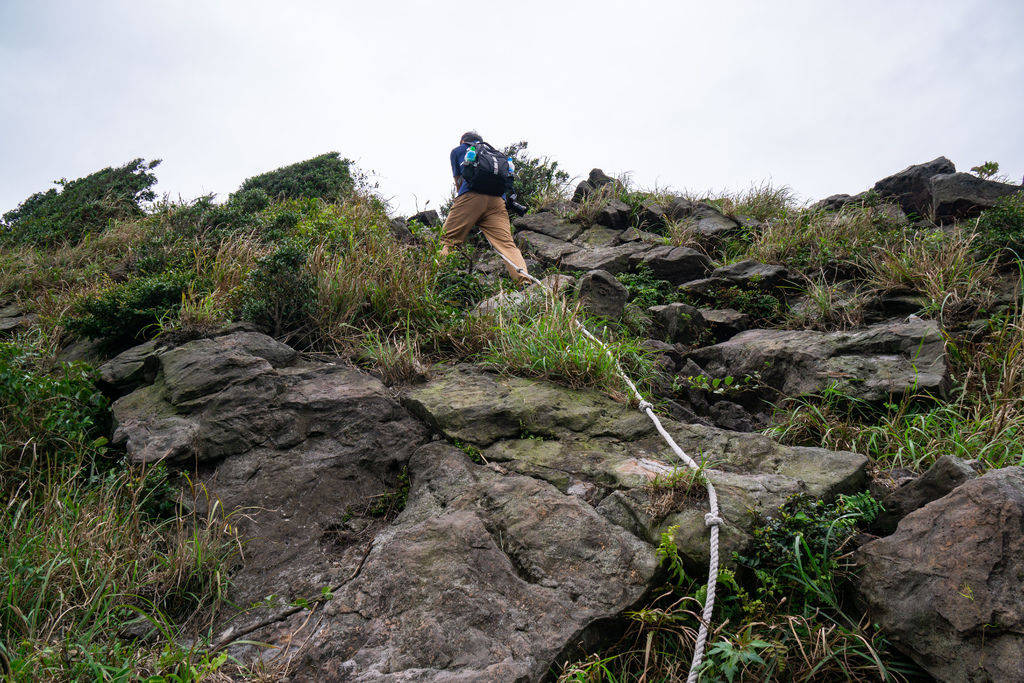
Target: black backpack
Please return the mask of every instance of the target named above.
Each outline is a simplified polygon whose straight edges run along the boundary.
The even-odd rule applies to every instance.
[[[513,179],[507,157],[488,143],[482,141],[471,145],[476,149],[477,157],[474,162],[464,161],[463,166],[463,177],[472,191],[494,196],[500,196],[512,191]]]

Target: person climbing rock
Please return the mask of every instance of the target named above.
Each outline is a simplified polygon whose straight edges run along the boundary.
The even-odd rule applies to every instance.
[[[514,282],[524,285],[530,281],[526,275],[527,267],[522,255],[512,238],[510,221],[506,205],[505,195],[511,192],[513,173],[512,163],[484,141],[476,131],[468,131],[461,136],[459,145],[451,151],[450,158],[457,194],[443,226],[441,255],[446,255],[451,248],[456,248],[464,242],[474,225],[478,226],[492,247],[507,259],[523,270],[522,274],[506,262],[506,267]]]

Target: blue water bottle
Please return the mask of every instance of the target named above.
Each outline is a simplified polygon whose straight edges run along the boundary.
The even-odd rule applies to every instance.
[[[465,158],[465,162],[470,163],[475,163],[477,158],[477,154],[475,146],[471,146],[467,152]]]
[[[512,157],[508,157],[507,162],[508,160],[508,168],[510,175],[514,175],[515,169],[514,163]]]

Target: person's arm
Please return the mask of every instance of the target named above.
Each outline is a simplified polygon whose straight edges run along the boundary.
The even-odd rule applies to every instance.
[[[462,180],[462,176],[458,175],[454,176],[454,180],[456,191],[457,193],[461,187]]]

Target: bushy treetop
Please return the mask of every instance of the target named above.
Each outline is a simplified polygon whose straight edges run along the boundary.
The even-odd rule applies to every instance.
[[[140,202],[154,200],[155,194],[150,188],[158,181],[152,171],[161,160],[147,162],[139,157],[118,168],[108,167],[79,179],[55,181],[61,188],[33,194],[17,207],[3,216],[4,227],[0,232],[0,241],[27,244],[49,245],[76,242],[88,233],[102,231],[113,220],[137,217],[143,214]]]
[[[319,198],[329,201],[338,201],[350,195],[354,187],[354,183],[350,168],[353,162],[348,159],[341,159],[338,152],[330,152],[316,157],[249,178],[243,182],[236,194],[241,194],[253,190],[262,190],[268,196],[275,199]]]

